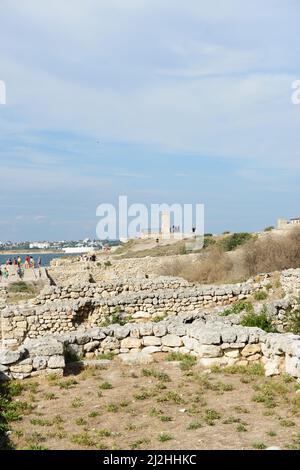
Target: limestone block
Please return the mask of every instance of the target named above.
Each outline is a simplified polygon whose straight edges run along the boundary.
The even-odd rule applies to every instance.
[[[94,351],[99,345],[100,344],[99,341],[91,341],[91,342],[84,344],[83,349],[84,351],[89,352]]]
[[[213,345],[209,345],[203,344],[204,345],[199,345],[195,350],[201,358],[202,357],[214,358],[221,357],[222,355],[222,351],[220,347],[218,346]]]
[[[116,338],[111,337],[107,337],[102,341],[101,346],[104,350],[111,350],[116,349],[120,347],[120,343],[118,339]]]
[[[131,337],[140,338],[140,331],[139,327],[135,324],[134,326],[133,324],[131,330],[130,335]]]
[[[233,349],[230,348],[222,350],[224,351],[225,356],[234,358],[238,358],[240,355],[239,349]]]
[[[147,312],[141,311],[139,311],[135,313],[132,316],[132,318],[137,319],[147,319],[151,318],[151,314]]]
[[[90,342],[90,336],[88,334],[84,333],[82,333],[76,332],[76,340],[77,344],[82,345],[87,343]]]
[[[21,352],[19,351],[12,351],[8,350],[4,349],[6,350],[0,350],[0,364],[5,365],[11,364],[16,362],[20,359],[21,355]]]
[[[198,342],[195,338],[191,338],[188,336],[183,336],[183,338],[182,339],[185,347],[190,350],[195,350],[198,346],[199,348],[199,340]]]
[[[227,364],[225,362],[223,357],[217,358],[209,358],[205,357],[198,359],[198,363],[200,366],[207,367],[219,366],[221,367]]]
[[[285,358],[285,372],[290,375],[294,377],[300,378],[300,359],[296,357],[291,356],[287,354]]]
[[[48,368],[50,369],[47,369],[32,371],[30,374],[31,377],[42,376],[40,377],[45,377],[49,375],[54,375],[58,377],[63,377],[63,376],[64,369],[61,368],[57,369],[52,369]]]
[[[160,346],[162,341],[161,342],[161,338],[153,336],[144,336],[143,339],[143,345],[146,346]]]
[[[261,354],[256,353],[256,354],[249,356],[247,356],[247,360],[252,362],[253,361],[257,361],[261,358]]]
[[[32,364],[34,369],[37,370],[45,369],[47,364],[47,358],[44,356],[37,356],[33,358],[33,362]]]
[[[17,364],[19,365],[14,365],[10,367],[10,371],[14,373],[19,373],[26,374],[31,372],[33,368],[31,364]]]
[[[140,335],[145,337],[146,336],[151,336],[153,333],[153,323],[149,322],[147,323],[142,323],[139,327],[140,331]]]
[[[261,346],[258,344],[247,344],[241,352],[241,355],[245,357],[250,356],[254,354],[262,352],[261,351]]]
[[[162,346],[147,346],[142,349],[143,354],[144,353],[147,354],[151,354],[155,353],[160,352],[162,348],[160,347]]]
[[[199,341],[199,343],[206,344],[215,344],[217,345],[221,343],[221,336],[220,331],[214,330],[210,328],[205,328],[207,329],[200,330],[195,336]]]
[[[172,347],[178,347],[182,346],[183,343],[181,338],[179,336],[172,334],[167,334],[166,336],[162,337],[162,342],[163,346]]]
[[[264,360],[265,375],[268,376],[280,375],[280,370],[281,360],[282,360],[280,356],[274,356],[272,357]]]
[[[142,344],[142,340],[138,338],[132,337],[127,337],[121,341],[121,348],[126,348],[130,349],[134,348],[136,349],[140,348]]]
[[[26,339],[24,343],[24,347],[28,350],[31,356],[42,356],[63,355],[63,343],[58,341],[53,338],[48,337],[46,338],[38,338],[40,339],[30,340]]]
[[[224,343],[220,346],[221,348],[222,349],[241,349],[245,347],[245,343]]]
[[[132,365],[139,364],[149,364],[153,362],[153,357],[149,354],[142,352],[137,352],[133,353],[131,352],[127,354],[121,354],[118,356],[121,361],[126,364]]]
[[[167,328],[165,324],[163,323],[157,323],[153,325],[153,333],[156,337],[160,337],[165,336],[167,332]]]
[[[63,368],[65,367],[65,360],[63,356],[55,355],[49,358],[47,366],[52,369]]]
[[[236,341],[237,335],[236,331],[232,328],[228,329],[226,329],[222,330],[221,337],[222,337],[222,341],[228,343],[232,343]]]

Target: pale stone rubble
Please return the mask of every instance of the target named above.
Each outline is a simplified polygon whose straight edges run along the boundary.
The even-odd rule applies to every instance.
[[[290,295],[299,296],[300,294],[300,268],[296,269],[288,269],[281,272],[280,281],[282,287],[286,295]]]

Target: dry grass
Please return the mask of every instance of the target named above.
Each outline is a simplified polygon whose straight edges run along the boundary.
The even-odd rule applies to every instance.
[[[192,263],[186,258],[182,260],[178,259],[169,262],[161,269],[160,274],[181,277],[191,282],[212,283],[222,283],[237,282],[258,274],[265,272],[272,272],[290,268],[295,268],[300,267],[300,229],[296,228],[286,235],[277,235],[269,234],[262,238],[254,239],[246,243],[236,252],[228,253],[224,252],[220,246],[213,246],[207,249],[200,255],[198,261]]]
[[[161,270],[160,274],[172,276],[181,277],[191,282],[200,282],[207,283],[222,282],[228,279],[233,268],[233,263],[228,254],[224,253],[220,247],[214,246],[206,251],[205,256],[199,254],[199,261],[192,263],[187,259],[183,260],[177,259],[165,264],[165,265]]]
[[[22,407],[17,420],[11,415],[9,425],[11,431],[10,438],[15,449],[177,449],[249,449],[275,445],[283,449],[299,448],[300,416],[300,398],[296,391],[296,381],[286,377],[265,378],[257,365],[247,368],[228,368],[224,370],[215,369],[208,374],[195,364],[187,371],[179,367],[178,361],[164,361],[168,356],[161,355],[159,359],[148,368],[140,366],[129,367],[117,362],[105,369],[91,369],[77,374],[71,389],[60,384],[69,383],[72,376],[57,380],[38,379],[34,381],[27,380],[20,384],[14,382],[12,405],[20,407],[20,403],[28,403],[26,408]],[[50,402],[44,397],[54,389],[56,399]],[[99,398],[99,386],[107,382],[113,386],[105,388]],[[31,405],[31,389],[35,392],[36,401]]]
[[[264,272],[278,271],[290,268],[296,268],[300,266],[300,229],[295,228],[287,236],[276,236],[271,234],[261,239],[246,244],[243,249],[242,262],[243,270],[246,276],[250,276]]]

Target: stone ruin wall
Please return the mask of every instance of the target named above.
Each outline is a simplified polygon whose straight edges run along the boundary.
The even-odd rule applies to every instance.
[[[204,308],[208,309],[218,306],[229,305],[237,300],[246,299],[256,291],[262,289],[263,283],[254,283],[249,282],[231,285],[210,285],[194,286],[180,279],[161,278],[154,282],[148,281],[136,284],[108,283],[103,282],[98,284],[86,283],[76,286],[46,287],[35,300],[4,308],[1,313],[1,340],[3,346],[13,348],[21,344],[27,337],[34,338],[51,333],[60,333],[74,331],[82,325],[94,327],[101,326],[109,316],[117,313],[121,315],[125,321],[143,321],[152,320],[170,315],[179,315]]]
[[[257,364],[262,364],[265,369],[265,375],[270,376],[285,373],[300,379],[300,337],[292,334],[283,334],[267,333],[257,328],[249,328],[233,325],[227,320],[212,321],[200,315],[191,314],[173,318],[157,323],[128,324],[124,326],[117,325],[101,328],[92,328],[62,335],[54,335],[37,339],[26,339],[22,346],[15,350],[4,349],[0,351],[0,377],[4,380],[10,378],[20,379],[54,373],[62,375],[64,371],[66,355],[75,354],[91,359],[102,353],[111,352],[126,364],[146,364],[153,361],[153,354],[174,351],[195,356],[198,360],[198,364],[203,367]]]
[[[66,353],[74,353],[90,359],[104,352],[112,352],[125,362],[151,362],[153,353],[179,351],[197,356],[200,365],[206,367],[214,365],[245,365],[249,363],[263,363],[267,375],[286,373],[300,379],[300,336],[291,334],[267,333],[257,328],[248,328],[235,324],[238,320],[237,316],[221,317],[210,312],[194,312],[212,305],[225,305],[241,298],[245,298],[266,284],[267,278],[259,283],[247,283],[229,286],[194,286],[176,279],[162,279],[150,283],[152,287],[151,296],[148,290],[149,282],[137,287],[122,284],[106,283],[77,286],[46,288],[35,301],[19,304],[18,306],[1,308],[6,305],[6,289],[0,289],[0,304],[2,322],[2,347],[0,351],[0,377],[5,378],[23,378],[53,372],[63,374]],[[128,323],[123,326],[115,325],[100,328],[97,324],[104,310],[114,311],[116,307],[137,309],[139,323]],[[270,304],[277,313],[283,312],[289,297],[299,295],[300,269],[281,272],[281,283],[287,297]],[[168,313],[169,317],[157,323],[150,321],[160,311]],[[81,313],[84,317],[82,322],[77,321]],[[140,318],[141,312],[151,314]]]

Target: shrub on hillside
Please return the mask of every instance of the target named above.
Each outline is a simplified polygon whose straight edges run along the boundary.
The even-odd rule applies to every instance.
[[[205,235],[204,237],[204,241],[203,248],[207,248],[209,246],[216,244],[216,240],[211,236]]]
[[[245,243],[253,238],[252,234],[246,232],[242,232],[240,233],[234,233],[222,239],[220,242],[221,247],[226,251],[231,251],[235,249],[239,246]]]
[[[292,309],[286,311],[286,319],[287,323],[286,328],[285,328],[287,332],[291,332],[298,335],[300,334],[300,305],[297,309],[293,310],[290,310]]]
[[[252,313],[253,311],[253,306],[250,302],[246,301],[239,301],[235,303],[231,306],[232,307],[227,308],[222,312],[220,316],[227,316],[233,314],[238,314],[244,311],[248,313]]]
[[[179,261],[179,259],[167,261],[159,274],[181,277],[191,282],[210,283],[227,283],[245,280],[252,276],[262,273],[280,271],[284,269],[300,267],[300,229],[295,228],[287,235],[283,234],[279,235],[267,234],[263,237],[259,238],[253,238],[245,243],[241,247],[238,253],[226,253],[220,245],[225,239],[208,248],[200,253],[198,259],[191,262],[188,258]],[[248,238],[249,234],[239,237],[234,237],[229,247]],[[280,284],[279,280],[274,284],[274,288],[279,288]],[[260,300],[264,300],[265,294],[259,294]],[[232,240],[233,235],[225,238]]]
[[[241,323],[242,326],[253,327],[257,327],[267,332],[274,332],[276,331],[267,315],[266,307],[264,306],[259,314],[255,314],[254,312],[250,312],[245,315],[242,320]]]
[[[188,260],[173,260],[165,264],[161,271],[161,275],[169,275],[177,277],[182,277],[191,282],[202,282],[206,283],[221,282],[225,279],[232,268],[233,264],[229,257],[219,247],[212,247],[205,257],[198,258],[200,260],[193,263]]]
[[[267,299],[268,295],[267,291],[263,290],[259,290],[261,291],[255,292],[254,297],[254,299],[258,301]]]
[[[23,281],[18,281],[20,282],[14,282],[10,284],[8,288],[8,292],[13,293],[34,293],[34,289],[33,286]]]
[[[287,235],[270,235],[247,243],[243,248],[241,263],[241,267],[245,276],[252,276],[264,272],[280,271],[286,269],[300,267],[300,230],[296,228]]]

